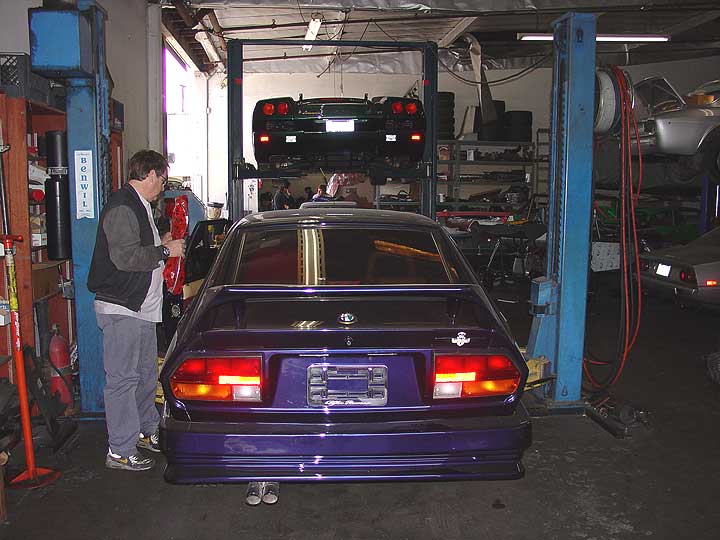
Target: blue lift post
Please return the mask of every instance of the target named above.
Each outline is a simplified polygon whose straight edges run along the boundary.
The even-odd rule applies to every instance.
[[[531,311],[534,316],[527,352],[529,358],[544,356],[550,361],[555,379],[549,407],[576,408],[580,407],[586,312],[587,283],[590,247],[590,222],[591,218],[596,26],[595,15],[582,13],[570,13],[554,22],[554,64],[551,125],[547,257],[546,276],[533,280],[531,287]]]
[[[243,120],[244,46],[277,46],[296,47],[304,45],[341,47],[339,46],[416,51],[422,53],[423,67],[423,102],[426,120],[426,139],[423,160],[427,165],[427,172],[422,180],[421,213],[434,219],[436,206],[437,180],[437,125],[436,102],[438,83],[438,45],[432,42],[357,41],[353,40],[330,40],[250,39],[244,40],[237,39],[228,41],[228,114],[229,119],[228,164],[228,213],[230,221],[236,221],[244,216],[241,178],[258,177],[275,177],[258,172],[254,174],[240,171],[244,164],[243,147],[244,143]]]
[[[92,0],[78,0],[76,9],[30,9],[29,14],[31,58],[33,70],[56,79],[65,79],[67,83],[67,133],[70,188],[73,273],[75,288],[76,328],[80,373],[81,403],[84,412],[96,413],[104,410],[103,392],[104,378],[102,355],[102,337],[95,320],[93,304],[94,296],[87,288],[87,281],[101,208],[110,192],[109,141],[109,80],[105,63],[105,28],[106,12]]]

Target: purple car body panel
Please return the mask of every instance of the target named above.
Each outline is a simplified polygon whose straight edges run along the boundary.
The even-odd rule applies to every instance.
[[[427,219],[396,212],[317,209],[268,213],[242,221],[233,228],[202,290],[182,319],[160,376],[166,398],[161,423],[161,440],[167,459],[166,480],[177,483],[240,482],[255,480],[298,481],[408,480],[419,479],[511,479],[523,476],[522,453],[531,444],[531,423],[519,398],[527,376],[527,367],[502,318],[477,282],[456,248],[438,225]],[[308,286],[223,284],[221,266],[230,264],[243,231],[281,229],[290,227],[406,229],[434,234],[443,258],[450,258],[462,283]],[[186,358],[223,357],[250,353],[261,358],[261,402],[181,400],[172,395],[171,377]],[[519,389],[509,395],[450,399],[433,399],[435,359],[438,354],[496,354],[509,359],[520,374]],[[338,375],[320,383],[322,395],[342,396],[332,400],[317,398],[312,376],[314,368]],[[343,310],[355,313],[358,323],[347,325],[340,321]],[[306,327],[291,327],[288,322],[307,312]],[[356,395],[368,396],[361,406],[355,400]]]

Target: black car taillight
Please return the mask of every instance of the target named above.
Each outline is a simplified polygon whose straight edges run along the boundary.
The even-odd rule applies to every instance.
[[[695,274],[693,269],[683,269],[680,273],[680,280],[686,283],[694,285],[697,283]]]
[[[416,103],[412,102],[410,102],[405,104],[405,112],[410,115],[414,115],[418,112],[418,108]]]
[[[288,103],[284,102],[281,102],[277,104],[277,113],[281,115],[287,115],[289,112],[289,107]]]
[[[641,271],[648,271],[650,268],[650,264],[648,260],[644,259],[640,259],[639,265]]]
[[[397,101],[391,103],[391,109],[393,114],[400,114],[403,112],[404,108],[402,103]]]
[[[479,355],[469,354],[463,355],[447,354],[443,354],[435,356],[435,371],[434,376],[433,399],[440,399],[481,397],[513,394],[518,389],[521,377],[520,373],[510,359],[502,355]]]
[[[262,143],[266,144],[270,142],[270,136],[266,134],[260,134],[258,138],[259,142]]]
[[[270,116],[274,114],[275,109],[275,105],[272,103],[265,103],[262,108],[263,114],[266,116]]]
[[[197,357],[185,359],[170,378],[170,383],[173,395],[179,399],[210,401],[246,401],[257,402],[261,400],[261,358],[257,356],[245,356],[241,357]]]

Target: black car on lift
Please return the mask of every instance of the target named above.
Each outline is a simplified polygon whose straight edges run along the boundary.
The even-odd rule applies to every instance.
[[[301,95],[299,100],[286,97],[259,100],[255,107],[252,120],[254,150],[259,169],[286,168],[301,170],[324,168],[347,171],[379,164],[399,168],[411,168],[422,160],[425,146],[425,117],[422,103],[416,99],[396,97],[355,98],[331,97],[304,99]]]

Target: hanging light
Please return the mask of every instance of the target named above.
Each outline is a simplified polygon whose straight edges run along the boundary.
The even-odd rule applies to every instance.
[[[666,35],[650,34],[596,34],[596,41],[601,42],[619,42],[623,43],[634,42],[666,42],[670,40],[670,36]],[[553,34],[549,33],[517,33],[517,39],[521,41],[553,41]]]
[[[319,17],[313,16],[309,22],[305,37],[305,41],[312,41],[316,39],[322,23],[322,19]],[[313,45],[307,44],[302,45],[302,49],[306,51],[310,51]]]

